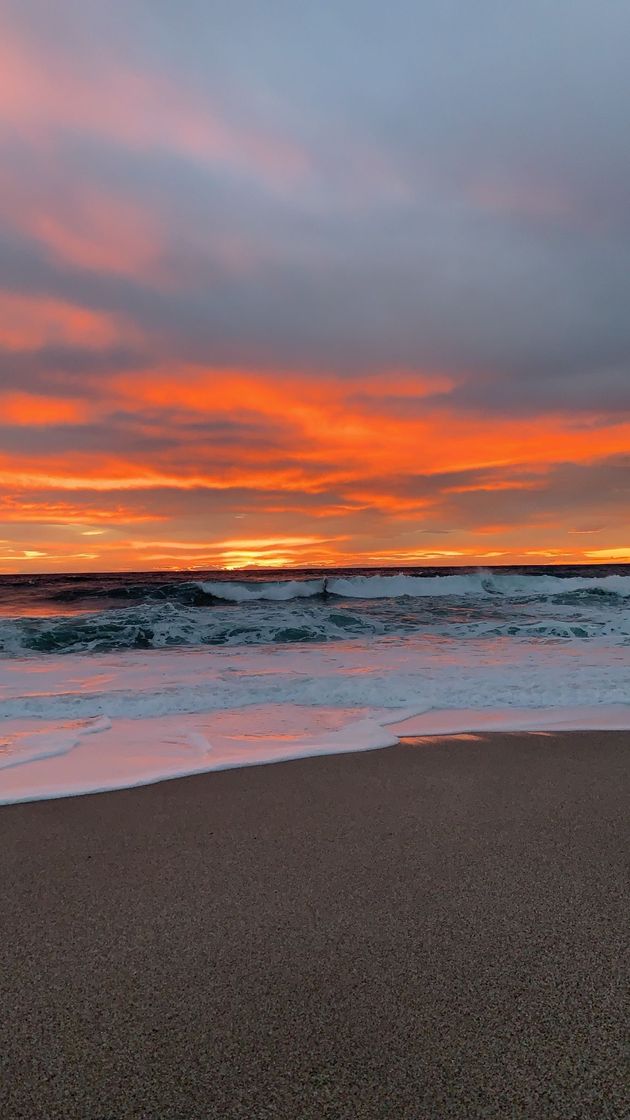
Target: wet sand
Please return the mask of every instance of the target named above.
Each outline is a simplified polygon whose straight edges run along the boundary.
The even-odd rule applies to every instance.
[[[629,979],[630,732],[577,732],[544,736],[507,734],[405,743],[393,749],[208,774],[128,791],[0,808],[2,915],[0,926],[0,1115],[3,1120],[116,1120],[130,1117],[151,1120],[315,1120],[459,1118],[620,1118],[630,1115]]]

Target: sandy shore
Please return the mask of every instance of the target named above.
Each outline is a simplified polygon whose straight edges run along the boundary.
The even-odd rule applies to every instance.
[[[630,1115],[630,1060],[628,1052],[630,732],[581,733],[548,736],[498,735],[400,745],[395,749],[197,776],[131,791],[0,808],[2,911],[0,946],[0,1116],[5,1120],[119,1120],[216,1120],[493,1117],[616,1119]]]

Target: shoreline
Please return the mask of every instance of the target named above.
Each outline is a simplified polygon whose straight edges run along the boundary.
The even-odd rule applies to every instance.
[[[17,722],[17,741],[27,745],[23,762],[2,758],[2,746],[11,754],[11,721],[6,721],[7,743],[0,742],[0,809],[6,805],[95,795],[211,773],[325,756],[392,748],[411,739],[455,738],[464,735],[630,731],[630,704],[613,703],[594,706],[542,708],[468,708],[436,709],[410,714],[410,709],[383,711],[327,730],[325,724],[316,734],[283,736],[276,740],[272,730],[263,735],[249,735],[252,711],[241,709],[246,752],[230,735],[224,736],[216,726],[224,713],[183,713],[139,719],[111,720],[105,716],[61,722],[52,731],[47,745],[47,729],[41,720]],[[253,709],[253,721],[260,719],[260,710]]]
[[[6,986],[0,1017],[0,1047],[4,1060],[0,1105],[5,1120],[140,1116],[171,1120],[278,1118],[289,1120],[475,1117],[614,1117],[630,1110],[626,1018],[630,733],[622,731],[499,733],[405,741],[386,750],[318,756],[276,765],[223,770],[102,794],[7,805],[0,810],[4,912],[0,962]]]

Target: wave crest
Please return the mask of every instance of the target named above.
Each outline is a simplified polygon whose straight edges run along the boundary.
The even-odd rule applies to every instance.
[[[605,594],[630,598],[630,576],[610,575],[599,577],[532,575],[480,570],[472,573],[423,576],[400,573],[393,575],[362,575],[303,580],[285,580],[263,583],[254,580],[237,582],[227,581],[200,582],[198,586],[205,595],[238,604],[253,601],[287,601],[297,598],[309,598],[319,595],[358,599],[376,599],[503,596],[508,598],[535,597],[547,597],[563,594]]]

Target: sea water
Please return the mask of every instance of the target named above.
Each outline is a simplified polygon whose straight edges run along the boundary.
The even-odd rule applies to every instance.
[[[630,568],[626,566],[368,571],[249,573],[202,573],[0,577],[0,801],[27,800],[129,786],[190,773],[305,756],[388,746],[405,734],[428,735],[489,729],[630,728]]]

